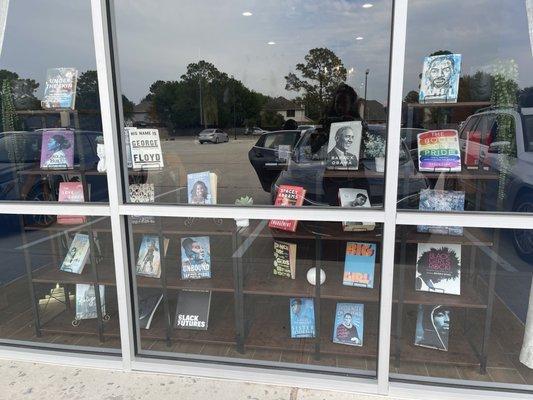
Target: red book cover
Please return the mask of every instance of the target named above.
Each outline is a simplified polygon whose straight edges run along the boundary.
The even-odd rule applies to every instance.
[[[59,195],[58,202],[84,202],[84,196],[83,187],[82,183],[78,182],[61,182],[59,186]],[[85,216],[80,216],[58,215],[57,220],[58,224],[68,224],[66,225],[80,224],[85,222]]]
[[[280,185],[275,202],[275,206],[284,207],[298,207],[302,206],[306,190],[299,186]],[[269,227],[272,228],[294,232],[296,231],[298,220],[269,220]]]

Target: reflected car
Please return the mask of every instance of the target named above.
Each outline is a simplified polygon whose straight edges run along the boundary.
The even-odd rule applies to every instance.
[[[318,125],[299,125],[297,128],[297,130],[303,131],[309,129],[313,129],[321,127]]]
[[[246,128],[245,133],[245,135],[261,135],[265,133],[268,133],[269,131],[263,129],[258,127],[254,127],[250,128]]]
[[[202,144],[208,142],[216,144],[229,141],[229,135],[220,129],[205,129],[199,133],[198,138],[199,143]]]

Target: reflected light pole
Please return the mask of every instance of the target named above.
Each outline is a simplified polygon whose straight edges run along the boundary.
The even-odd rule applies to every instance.
[[[363,119],[366,121],[368,113],[367,110],[367,86],[369,70],[368,67],[365,71],[365,77],[364,96],[364,112]]]

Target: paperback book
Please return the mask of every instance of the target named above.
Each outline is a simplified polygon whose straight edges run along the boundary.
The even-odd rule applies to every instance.
[[[56,169],[60,170],[65,169],[72,169],[74,166],[74,132],[70,130],[44,130],[42,133],[42,138],[40,164],[41,169]]]
[[[47,75],[44,92],[43,100],[41,102],[42,109],[74,109],[75,107],[77,79],[78,71],[74,68],[52,68],[47,70]]]
[[[274,255],[273,266],[274,264],[273,273],[274,275],[286,278],[295,279],[296,265],[296,254],[297,246],[296,244],[279,241],[274,240]]]
[[[217,204],[217,174],[207,171],[202,172],[187,174],[187,181],[188,203],[191,204]]]
[[[415,345],[423,347],[435,349],[448,352],[451,311],[450,309],[441,305],[418,305],[417,321],[416,322]]]
[[[464,211],[465,196],[465,192],[461,191],[452,191],[428,189],[423,189],[420,191],[419,210],[424,211]],[[417,225],[417,231],[423,233],[441,234],[446,235],[461,236],[463,233],[463,227],[445,226],[439,226]]]
[[[480,167],[487,168],[489,167],[482,164],[487,159],[486,157],[489,146],[493,141],[493,136],[490,132],[485,135],[480,131],[475,130],[466,132],[465,157],[464,163],[467,169],[479,169]]]
[[[151,323],[153,319],[155,313],[162,300],[163,295],[159,289],[138,288],[138,302],[139,324],[140,329],[150,329]]]
[[[131,149],[130,138],[131,135],[130,132],[135,130],[138,128],[132,127],[124,127],[124,144],[126,148],[126,154],[127,168],[132,168],[133,166]]]
[[[418,155],[419,171],[430,171],[461,172],[461,160],[458,133],[456,130],[435,130],[420,133],[417,135],[418,145]]]
[[[338,194],[339,200],[341,207],[352,208],[370,208],[371,206],[370,199],[367,191],[363,189],[340,188]],[[343,231],[369,231],[374,230],[375,224],[371,222],[369,223],[346,221],[342,221]]]
[[[364,324],[364,304],[352,303],[337,303],[335,315],[333,334],[333,342],[335,343],[353,346],[363,346]]]
[[[97,307],[95,286],[91,284],[76,284],[76,320],[81,320],[97,318]],[[101,309],[102,316],[106,315],[105,296],[105,286],[99,284],[99,290]]]
[[[444,54],[442,55],[429,56],[424,59],[419,96],[419,103],[453,103],[457,102],[461,69],[461,54]]]
[[[206,279],[211,278],[210,241],[209,237],[205,236],[199,237],[189,237],[181,238],[181,278],[184,280]]]
[[[415,287],[417,291],[433,292],[438,293],[457,295],[461,295],[461,244],[418,243],[417,252]]]
[[[315,323],[314,302],[312,298],[290,298],[290,316],[291,338],[315,338]]]
[[[362,125],[361,121],[347,121],[343,122],[332,123],[330,127],[329,139],[327,148],[326,169],[358,170],[360,148],[362,133]]]
[[[346,249],[344,269],[343,280],[343,285],[350,286],[368,288],[374,288],[374,279],[376,252],[376,244],[372,243],[351,242],[347,242]]]
[[[159,132],[157,129],[129,129],[129,137],[131,153],[132,167],[137,170],[147,170],[160,169],[164,167],[163,157],[161,147]]]
[[[299,207],[303,205],[306,191],[303,187],[298,186],[280,185],[278,191],[275,202],[275,206],[280,207]],[[295,232],[297,227],[298,221],[296,220],[269,220],[269,227],[287,231]]]
[[[159,237],[158,236],[144,235],[141,242],[136,267],[136,275],[156,278],[160,278],[161,274],[161,257]],[[164,247],[165,255],[167,249],[169,240],[165,238],[164,241]]]
[[[77,274],[81,274],[86,263],[88,259],[90,251],[90,246],[89,235],[86,234],[76,233],[70,245],[67,253],[60,267],[61,271],[73,273]]]
[[[83,203],[85,199],[84,200],[84,195],[83,186],[81,182],[60,182],[59,188],[58,202],[72,202]],[[85,223],[87,217],[83,216],[59,215],[58,214],[57,219],[58,224],[72,225]]]
[[[180,290],[178,294],[177,304],[174,327],[178,329],[203,330],[208,330],[211,296],[211,291]]]
[[[141,184],[129,184],[129,198],[130,202],[135,203],[154,203],[155,199],[155,192],[153,183],[145,183]],[[130,222],[133,224],[155,224],[155,217],[151,216],[130,216]]]

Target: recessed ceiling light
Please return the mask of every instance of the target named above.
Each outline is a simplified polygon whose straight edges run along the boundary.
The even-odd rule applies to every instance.
[[[273,41],[270,41],[266,44],[270,45],[274,45],[277,43]]]
[[[373,7],[373,4],[369,3],[366,3],[361,6],[364,8],[369,8]]]
[[[247,11],[245,12],[243,12],[242,15],[248,17],[248,16],[252,16],[253,14],[251,12]]]
[[[355,38],[357,39],[355,40],[363,40],[363,37],[359,36]]]

